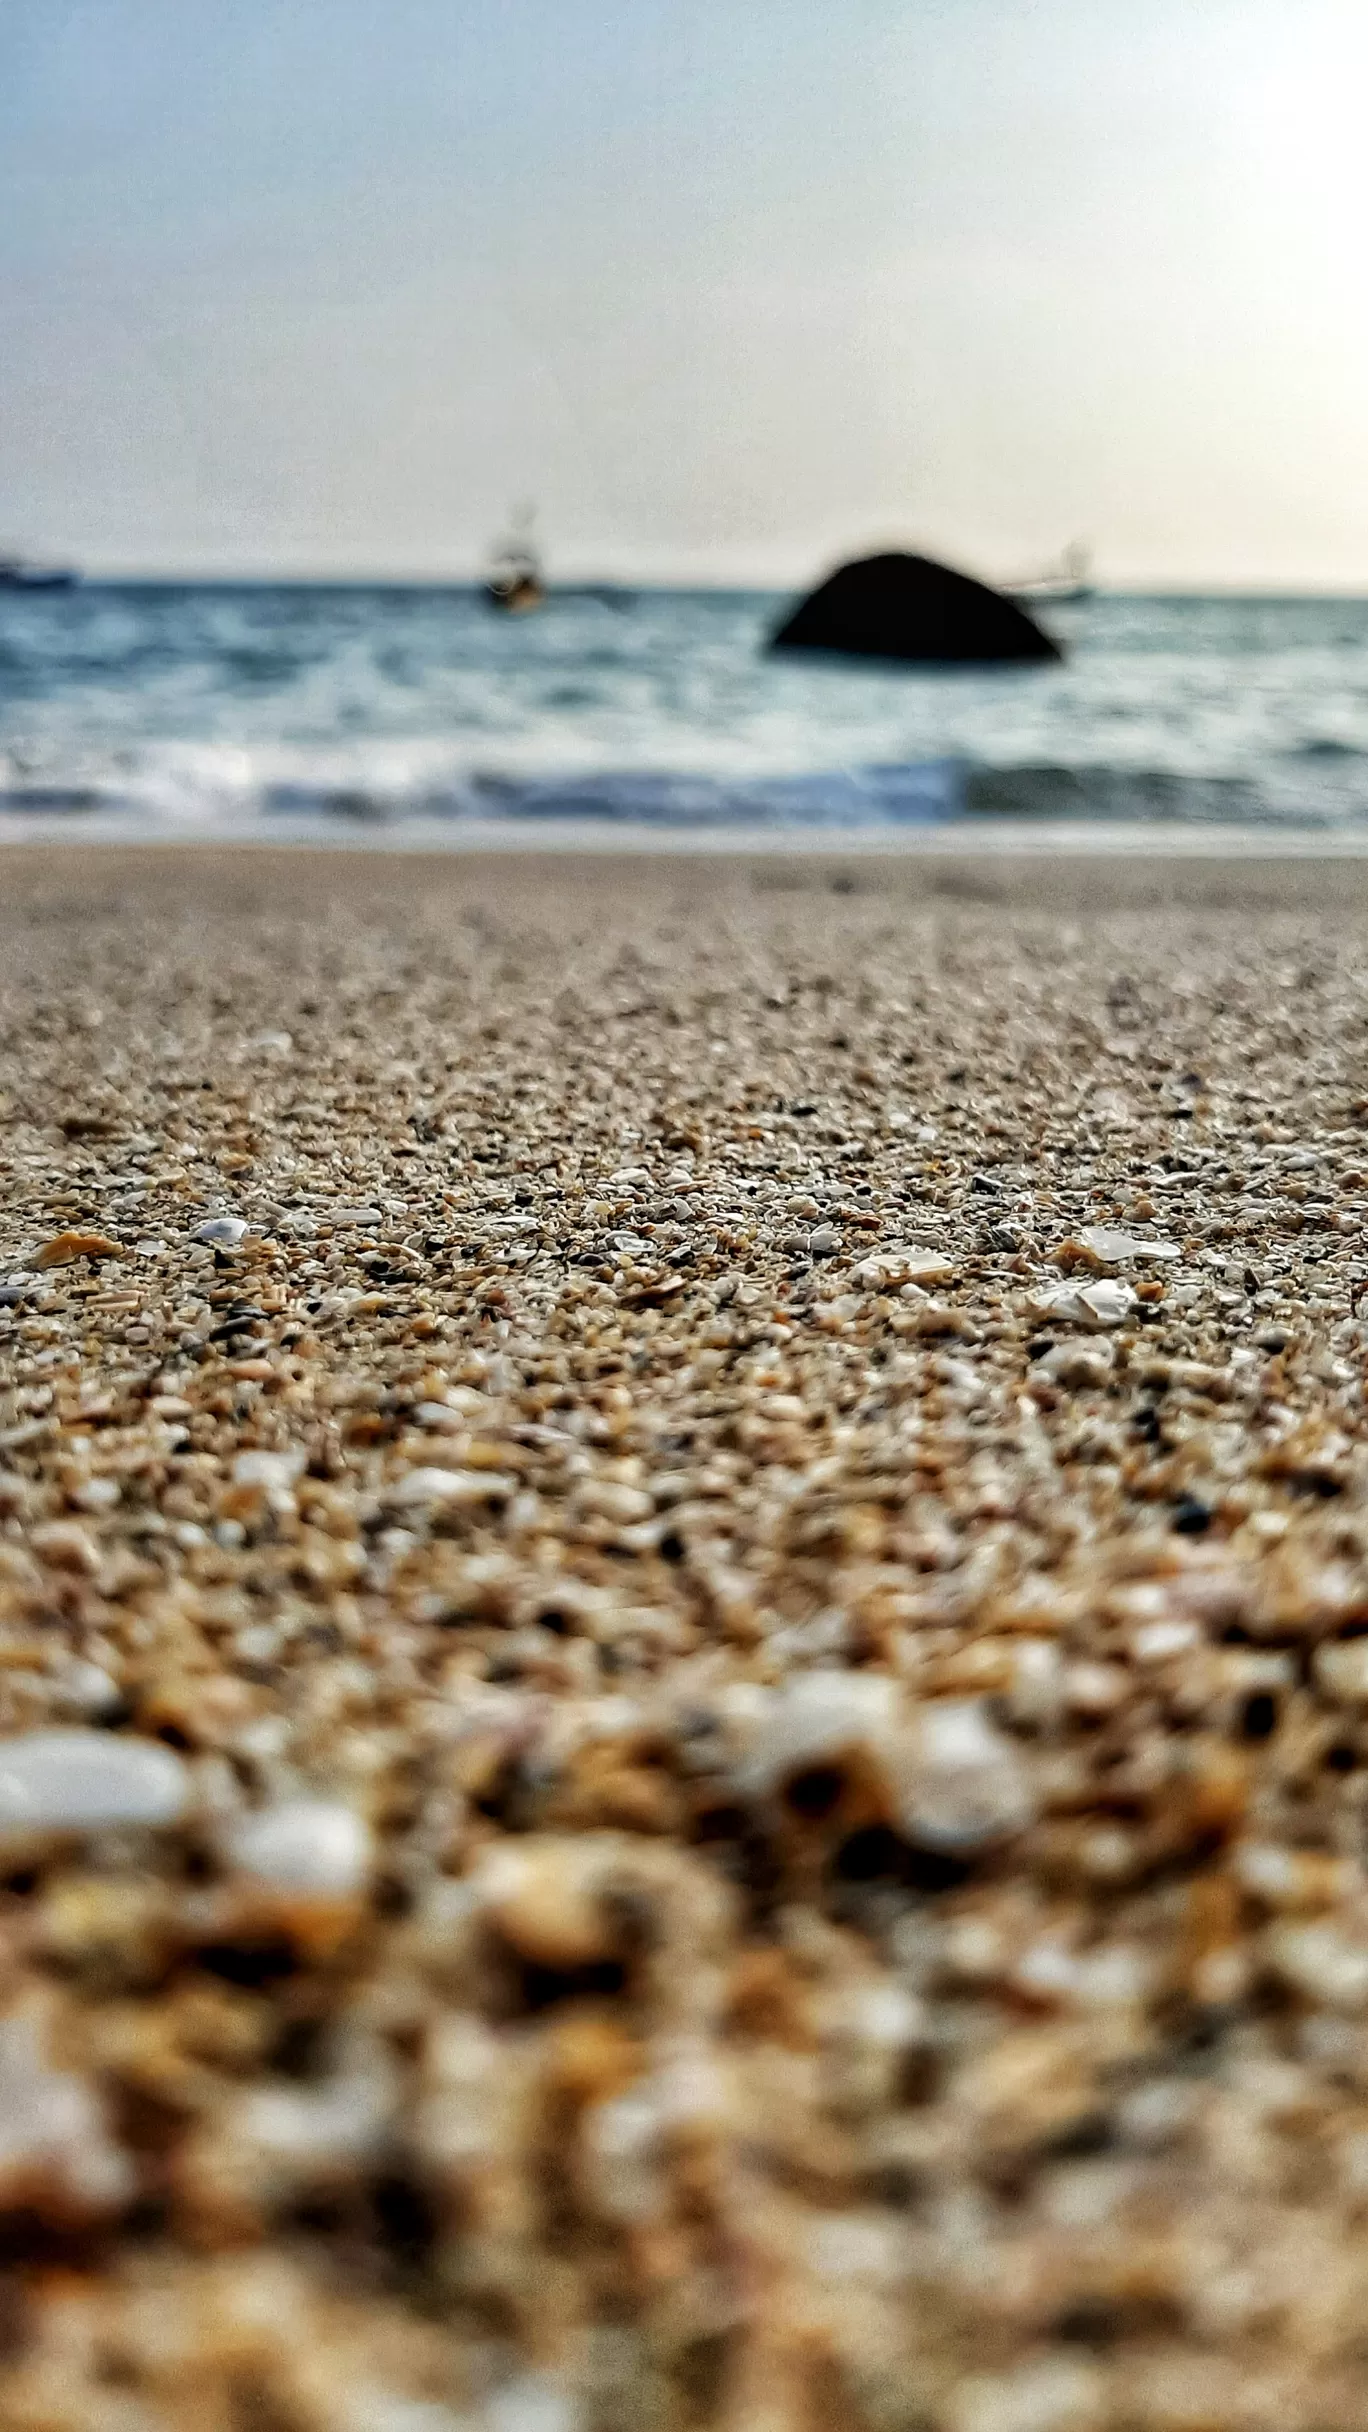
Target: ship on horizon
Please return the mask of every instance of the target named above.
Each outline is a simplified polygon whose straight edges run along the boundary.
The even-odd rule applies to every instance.
[[[535,510],[526,506],[514,513],[507,536],[495,545],[484,583],[484,596],[491,607],[508,614],[527,614],[545,605],[547,586],[541,558],[533,537]]]
[[[1007,584],[1003,587],[1008,597],[1023,605],[1057,605],[1087,602],[1095,597],[1090,550],[1082,543],[1074,543],[1064,551],[1057,564],[1036,574]]]
[[[0,553],[0,590],[47,591],[72,589],[80,578],[74,569],[43,564],[14,553]]]

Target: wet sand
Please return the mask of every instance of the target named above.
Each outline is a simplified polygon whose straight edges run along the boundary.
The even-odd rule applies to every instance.
[[[760,2432],[1357,2432],[1368,2414],[1368,1633],[1368,1476],[1359,1300],[1368,1282],[1368,870],[1342,863],[835,856],[631,857],[6,849],[0,869],[0,2226],[7,2279],[0,2418],[19,2432],[592,2432],[719,2425]]]

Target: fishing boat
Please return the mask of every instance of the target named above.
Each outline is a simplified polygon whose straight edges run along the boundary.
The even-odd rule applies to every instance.
[[[1085,602],[1095,597],[1095,587],[1091,580],[1091,557],[1086,545],[1075,543],[1065,550],[1056,565],[1037,574],[1005,585],[1004,589],[1011,598],[1024,605],[1060,605]]]
[[[0,555],[0,590],[46,591],[70,589],[77,583],[77,574],[71,569],[41,565],[16,555]]]
[[[533,511],[526,508],[513,517],[508,534],[495,545],[483,586],[487,604],[505,614],[526,614],[540,608],[547,598],[547,587],[540,557],[532,536]]]

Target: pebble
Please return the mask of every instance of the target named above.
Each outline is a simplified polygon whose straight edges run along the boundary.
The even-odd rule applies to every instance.
[[[407,1472],[389,1488],[387,1499],[396,1506],[406,1508],[429,1506],[457,1508],[478,1506],[516,1492],[517,1480],[510,1475],[495,1471],[426,1467],[420,1466]]]
[[[1368,2011],[1368,1943],[1351,1936],[1334,1922],[1279,1925],[1270,1931],[1266,1946],[1267,1960],[1284,1985],[1315,2006],[1359,2016]]]
[[[766,1795],[808,1769],[862,1748],[885,1754],[895,1737],[900,1702],[897,1683],[885,1675],[835,1670],[816,1670],[795,1675],[781,1690],[774,1693],[753,1731],[739,1779],[749,1792]]]
[[[224,1854],[229,1865],[239,1872],[285,1892],[347,1900],[363,1892],[373,1863],[373,1838],[363,1818],[350,1807],[335,1800],[298,1797],[235,1819],[224,1836]]]
[[[485,2403],[483,2432],[583,2432],[584,2418],[570,2391],[551,2377],[535,2374],[517,2376],[491,2392]],[[422,2427],[415,2427],[413,2432],[422,2432]]]
[[[1036,1364],[1035,1373],[1048,1380],[1073,1388],[1100,1390],[1106,1386],[1114,1370],[1114,1354],[1110,1345],[1104,1343],[1084,1345],[1068,1341],[1055,1345]]]
[[[0,2018],[0,2216],[12,2216],[27,2203],[41,2216],[80,2223],[116,2213],[134,2192],[134,2175],[126,2155],[111,2141],[102,2106],[82,2076],[53,2068],[44,2052],[41,2016],[22,2012]]]
[[[115,1715],[122,1702],[122,1694],[115,1678],[100,1665],[75,1659],[68,1668],[61,1683],[62,1702],[67,1711],[90,1718]]]
[[[1030,1824],[1035,1806],[1024,1762],[1015,1744],[993,1726],[983,1701],[945,1699],[919,1708],[898,1765],[901,1819],[910,1839],[922,1847],[954,1854],[972,1851],[1012,1838]]]
[[[160,1743],[93,1731],[74,1729],[31,1732],[0,1743],[0,1842],[33,1833],[84,1832],[119,1826],[166,1826],[183,1814],[190,1795],[189,1778],[180,1756]]]
[[[303,1447],[294,1447],[285,1451],[252,1450],[235,1456],[232,1468],[233,1483],[239,1486],[259,1486],[275,1499],[289,1497],[307,1466],[308,1455]]]
[[[1044,2357],[1029,2363],[1008,2377],[974,2376],[964,2383],[955,2396],[946,2424],[946,2432],[1101,2432],[1112,2419],[1108,2405],[1107,2380],[1101,2367],[1085,2359]],[[1217,2423],[1205,2414],[1201,2420],[1165,2427],[1167,2432],[1217,2432]]]
[[[1314,1668],[1317,1681],[1332,1698],[1356,1705],[1368,1705],[1368,1636],[1345,1641],[1328,1643],[1315,1650]]]

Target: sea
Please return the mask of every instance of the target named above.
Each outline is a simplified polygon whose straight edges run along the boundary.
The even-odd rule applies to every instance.
[[[1067,652],[1060,666],[951,673],[766,653],[766,638],[791,602],[771,592],[586,586],[555,591],[536,615],[501,616],[472,587],[88,582],[68,591],[0,591],[0,837],[344,841],[392,844],[890,841],[1135,845],[1368,849],[1368,599],[1104,594],[1040,612]]]

